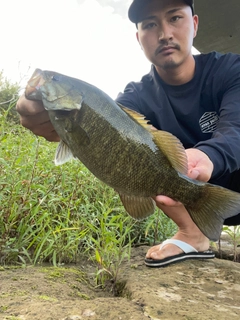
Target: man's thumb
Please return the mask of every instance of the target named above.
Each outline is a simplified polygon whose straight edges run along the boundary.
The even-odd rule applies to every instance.
[[[190,169],[192,170],[189,170],[188,175],[191,179],[193,179],[197,180],[200,174],[198,170],[194,169]]]

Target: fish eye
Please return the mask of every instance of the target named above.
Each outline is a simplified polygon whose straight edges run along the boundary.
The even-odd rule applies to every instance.
[[[54,81],[60,81],[60,76],[58,75],[54,75],[50,78]]]

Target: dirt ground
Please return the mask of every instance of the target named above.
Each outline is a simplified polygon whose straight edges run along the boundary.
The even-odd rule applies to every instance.
[[[0,266],[0,320],[74,320],[84,319],[97,320],[159,320],[172,320],[176,319],[193,320],[213,320],[240,319],[240,263],[216,258],[212,260],[198,261],[190,260],[164,268],[149,268],[144,265],[144,257],[148,247],[140,247],[132,250],[131,262],[123,263],[120,274],[120,281],[122,288],[120,297],[113,297],[111,292],[96,289],[91,285],[95,269],[86,263],[56,268],[48,265],[34,267],[28,266],[23,268],[8,266]]]

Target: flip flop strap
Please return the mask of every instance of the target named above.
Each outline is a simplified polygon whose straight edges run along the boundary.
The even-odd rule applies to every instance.
[[[186,253],[194,252],[198,252],[195,248],[185,242],[175,239],[170,239],[163,241],[160,247],[161,250],[165,245],[169,244],[173,244],[177,246]]]

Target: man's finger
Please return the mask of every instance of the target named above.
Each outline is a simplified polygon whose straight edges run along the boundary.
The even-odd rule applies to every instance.
[[[190,169],[192,170],[189,170],[188,175],[189,178],[197,180],[198,179],[200,174],[198,170],[194,169]]]
[[[166,196],[161,195],[157,195],[159,196],[156,196],[154,200],[156,201],[157,206],[177,206],[181,205],[181,203],[170,198]]]
[[[43,110],[45,110],[41,101],[37,101],[27,100],[25,97],[25,95],[22,95],[18,100],[16,105],[16,109],[18,113],[22,116],[28,116],[35,115],[38,113],[43,112]]]

